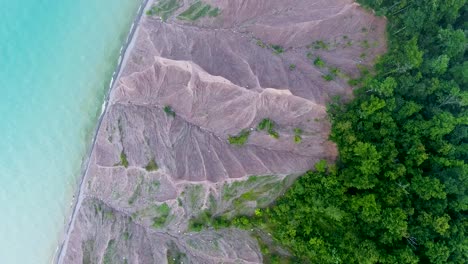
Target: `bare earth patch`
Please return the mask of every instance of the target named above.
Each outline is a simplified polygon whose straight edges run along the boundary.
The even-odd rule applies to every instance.
[[[328,140],[330,126],[326,116],[326,104],[335,94],[349,99],[352,90],[347,81],[359,75],[359,68],[370,67],[376,57],[385,51],[385,21],[370,14],[349,0],[207,0],[188,11],[194,2],[170,0],[158,5],[141,20],[133,47],[114,89],[92,153],[78,208],[64,248],[63,263],[262,263],[259,245],[248,233],[238,230],[204,230],[196,232],[189,231],[189,220],[197,218],[203,211],[212,215],[252,213],[256,206],[266,206],[282,193],[298,175],[311,168],[320,159],[334,160],[337,154],[334,144]]]

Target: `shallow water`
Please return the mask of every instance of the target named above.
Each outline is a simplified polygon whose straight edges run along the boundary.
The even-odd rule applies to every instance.
[[[117,63],[120,47],[124,42],[141,0],[32,0],[14,1],[0,0],[0,99],[0,224],[0,263],[38,264],[51,262],[69,216],[72,197],[79,181],[82,161],[90,145],[92,136],[112,73]]]

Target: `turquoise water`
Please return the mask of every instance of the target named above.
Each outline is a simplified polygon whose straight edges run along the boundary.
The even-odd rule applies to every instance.
[[[68,220],[72,198],[80,177],[81,163],[90,145],[92,136],[112,73],[117,63],[120,47],[124,42],[141,0],[24,0],[20,1],[0,0],[0,151],[0,264],[38,264],[51,262]]]

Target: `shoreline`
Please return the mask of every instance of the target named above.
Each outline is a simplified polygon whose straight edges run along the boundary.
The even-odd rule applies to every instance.
[[[121,47],[117,65],[116,66],[110,81],[101,110],[91,143],[91,145],[82,164],[82,171],[80,177],[79,183],[72,200],[73,206],[69,216],[68,221],[65,226],[65,231],[63,234],[63,238],[59,240],[59,244],[56,249],[53,256],[52,263],[58,264],[61,263],[67,248],[70,234],[72,232],[77,213],[83,199],[84,183],[87,176],[91,158],[96,142],[97,136],[101,126],[104,117],[107,112],[111,93],[121,73],[121,71],[125,64],[129,52],[133,47],[135,38],[142,17],[152,1],[153,0],[142,0],[135,17],[131,26],[125,42]]]

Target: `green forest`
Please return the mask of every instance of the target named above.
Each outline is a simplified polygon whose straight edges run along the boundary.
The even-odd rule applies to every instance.
[[[466,53],[468,25],[468,8],[465,0],[360,0],[362,5],[387,18],[388,52],[377,61],[373,69],[363,70],[360,78],[356,81],[355,98],[345,105],[338,99],[328,108],[332,129],[330,139],[338,145],[339,159],[336,164],[318,163],[315,169],[300,177],[285,194],[270,207],[257,210],[254,216],[241,216],[232,221],[235,225],[271,234],[275,242],[281,245],[294,255],[293,263],[468,263],[467,217],[468,201],[467,189],[468,183],[468,118],[467,111],[468,63]],[[264,254],[272,262],[279,261],[275,256]]]

